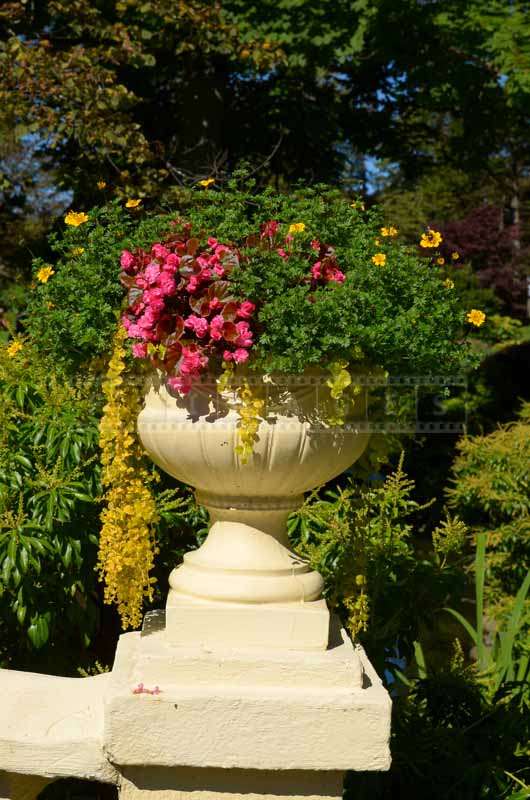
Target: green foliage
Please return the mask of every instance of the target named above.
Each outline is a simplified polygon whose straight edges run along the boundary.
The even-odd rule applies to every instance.
[[[448,518],[434,534],[437,556],[425,559],[416,553],[411,518],[425,508],[412,498],[414,484],[403,472],[403,455],[394,472],[379,484],[361,484],[348,480],[345,486],[311,494],[299,512],[289,519],[289,532],[298,549],[324,577],[328,600],[347,620],[351,632],[365,642],[379,669],[383,669],[390,651],[398,644],[401,654],[410,655],[421,627],[432,623],[433,615],[446,596],[462,589],[462,576],[454,567],[454,556],[459,554],[463,546],[462,523],[456,518]]]
[[[94,379],[87,375],[79,383],[69,383],[31,350],[27,343],[18,355],[10,359],[5,348],[0,349],[0,395],[3,413],[0,443],[0,607],[2,611],[0,629],[0,657],[24,659],[31,648],[41,649],[50,641],[56,645],[67,637],[72,649],[86,646],[95,629],[97,613],[95,602],[93,569],[97,547],[99,475],[98,453],[97,404],[94,399]],[[13,652],[6,644],[15,642],[23,634]]]
[[[120,250],[149,245],[170,233],[174,219],[189,220],[201,241],[214,234],[221,241],[238,243],[251,258],[248,264],[231,272],[235,293],[258,304],[259,337],[253,366],[267,371],[300,372],[310,365],[324,365],[343,359],[349,362],[365,362],[393,371],[423,372],[460,370],[469,363],[467,346],[460,341],[465,316],[456,293],[443,287],[440,270],[426,257],[420,257],[416,250],[384,237],[376,246],[381,220],[376,209],[366,214],[348,204],[338,191],[324,187],[301,187],[289,195],[240,189],[235,179],[224,192],[198,190],[182,192],[178,209],[170,214],[134,218],[116,203],[89,213],[89,222],[51,239],[59,260],[53,264],[56,274],[36,289],[28,311],[28,330],[40,348],[58,361],[69,359],[75,363],[107,353],[115,319],[121,303],[121,288],[117,280]],[[340,268],[346,273],[346,282],[313,289],[307,280],[310,264],[305,253],[314,237],[334,247]],[[275,252],[244,245],[245,237],[259,232],[261,224],[272,219],[280,221],[284,237],[291,223],[303,222],[307,228],[294,239],[293,256],[286,261]],[[386,255],[386,265],[380,268],[371,261],[377,251]],[[73,255],[80,246],[85,250],[80,256]],[[37,272],[43,265],[39,259],[34,267]]]
[[[488,605],[491,609],[499,611],[505,606],[507,598],[514,595],[530,568],[530,499],[528,466],[530,457],[530,406],[524,404],[518,421],[501,427],[486,436],[478,436],[462,439],[458,446],[458,454],[453,467],[453,484],[448,492],[449,503],[477,533],[485,532],[489,534],[488,566]]]

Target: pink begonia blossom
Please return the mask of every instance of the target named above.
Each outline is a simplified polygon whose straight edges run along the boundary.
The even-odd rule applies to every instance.
[[[161,244],[155,244],[151,250],[152,254],[157,258],[164,259],[170,254],[169,250]]]
[[[199,317],[195,315],[191,315],[185,320],[184,325],[185,327],[190,329],[200,338],[205,336],[208,332],[209,327],[208,322],[205,318]]]
[[[133,355],[137,358],[143,358],[147,357],[147,343],[135,343],[132,347],[132,351]]]
[[[279,254],[281,258],[286,259],[288,258],[288,255],[286,251],[282,248],[278,248],[277,250],[278,256]]]
[[[318,252],[320,249],[320,242],[317,240],[315,239],[311,241],[311,248],[316,251]]]
[[[131,269],[135,264],[135,258],[131,252],[125,249],[121,254],[120,260],[120,264],[123,269],[127,271],[131,270]]]
[[[180,363],[180,371],[182,375],[197,375],[201,369],[207,365],[208,361],[208,357],[201,354],[200,350],[183,347],[182,352],[182,357]]]
[[[238,316],[244,319],[249,319],[253,314],[255,310],[255,305],[250,301],[246,300],[241,303],[237,312]]]
[[[212,247],[216,246],[218,242],[218,240],[217,239],[213,237],[209,237],[207,241],[208,245]]]
[[[221,301],[218,297],[213,297],[209,302],[209,311],[214,311],[220,309],[223,305]]]
[[[339,283],[343,283],[345,280],[345,276],[343,272],[338,269],[334,268],[328,280],[331,281]]]
[[[168,378],[167,383],[172,391],[176,391],[184,395],[190,392],[192,382],[190,376],[172,376]]]
[[[222,265],[219,263],[213,265],[213,269],[217,276],[221,278],[225,275],[225,270]]]
[[[170,253],[164,262],[163,266],[163,270],[173,272],[177,269],[180,262],[180,258],[174,253]]]
[[[253,343],[253,336],[248,324],[245,320],[240,322],[236,323],[236,327],[238,335],[234,343],[239,347],[250,347]]]
[[[160,273],[160,266],[157,262],[153,261],[149,263],[149,264],[144,271],[144,276],[147,281],[152,284],[154,284]]]
[[[233,354],[234,361],[237,363],[245,363],[249,357],[249,351],[243,348],[237,348]]]
[[[169,273],[164,271],[158,276],[157,283],[158,286],[164,295],[168,296],[174,294],[176,290],[176,286],[174,277]]]
[[[210,337],[215,341],[219,341],[222,337],[222,333],[224,325],[224,319],[222,315],[218,314],[211,319],[210,326]]]
[[[319,280],[322,276],[321,262],[317,261],[311,268],[311,274],[314,280]]]

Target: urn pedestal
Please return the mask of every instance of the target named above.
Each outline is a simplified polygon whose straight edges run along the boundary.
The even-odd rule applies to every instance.
[[[146,449],[156,463],[174,477],[195,487],[198,500],[209,510],[211,527],[203,546],[188,554],[171,575],[164,625],[145,624],[142,632],[121,636],[105,702],[105,749],[110,762],[120,765],[122,800],[301,800],[341,798],[345,770],[388,770],[391,701],[360,645],[354,645],[321,598],[323,579],[290,548],[286,532],[286,517],[303,502],[303,494],[344,470],[362,454],[369,436],[362,428],[363,404],[358,405],[360,420],[348,426],[329,427],[319,400],[319,380],[292,387],[272,383],[261,387],[265,402],[254,451],[245,463],[237,453],[239,417],[228,394],[217,395],[213,387],[197,386],[185,399],[170,394],[163,385],[151,387],[138,421],[139,434]]]
[[[137,425],[142,444],[155,462],[172,476],[195,487],[197,499],[208,510],[212,524],[207,539],[199,549],[185,555],[183,564],[171,572],[166,614],[167,637],[176,643],[203,642],[302,650],[324,650],[328,647],[330,614],[321,596],[324,581],[290,548],[286,528],[287,517],[303,503],[304,493],[330,480],[353,463],[365,449],[370,434],[361,429],[365,411],[364,397],[357,400],[356,419],[335,428],[326,422],[330,397],[318,375],[287,384],[269,379],[254,390],[261,394],[264,404],[253,452],[245,461],[237,452],[240,418],[234,406],[235,394],[217,392],[214,385],[198,385],[185,397],[171,394],[162,383],[151,386]]]

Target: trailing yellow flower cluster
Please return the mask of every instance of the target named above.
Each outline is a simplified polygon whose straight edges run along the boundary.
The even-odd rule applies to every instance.
[[[135,433],[136,421],[141,402],[141,393],[137,386],[124,384],[125,350],[124,343],[127,333],[120,324],[114,343],[114,347],[103,389],[107,401],[100,425],[100,443],[103,469],[102,482],[105,489],[105,507],[101,514],[102,526],[100,537],[98,565],[101,580],[105,583],[104,597],[106,603],[116,602],[123,628],[140,626],[142,617],[142,606],[144,597],[151,599],[155,579],[149,576],[157,549],[154,542],[153,527],[157,520],[156,504],[149,487],[150,477],[142,462],[142,451]]]
[[[238,443],[235,448],[235,451],[241,458],[242,463],[246,463],[253,452],[255,442],[257,441],[257,436],[265,401],[255,396],[252,392],[247,381],[239,393],[239,398],[242,404],[238,409],[239,416],[238,429]]]

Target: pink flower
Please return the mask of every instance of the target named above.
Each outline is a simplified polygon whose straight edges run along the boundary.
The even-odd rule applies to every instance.
[[[237,347],[248,347],[252,346],[253,342],[253,336],[248,324],[245,320],[240,322],[236,323],[236,327],[238,335],[235,343]]]
[[[248,360],[249,356],[248,350],[241,348],[237,348],[233,354],[233,358],[236,363],[244,363]]]
[[[180,262],[179,257],[174,253],[170,253],[167,257],[163,265],[164,270],[172,273],[176,271]]]
[[[192,275],[187,284],[186,289],[189,293],[192,293],[196,291],[199,287],[199,280],[198,276],[194,275]]]
[[[218,341],[222,338],[222,334],[224,325],[224,319],[222,315],[218,314],[211,319],[210,326],[210,336],[214,341]]]
[[[123,269],[129,272],[135,264],[135,258],[131,252],[125,249],[121,254],[120,259],[120,264]]]
[[[165,304],[164,303],[163,294],[160,288],[154,288],[152,289],[147,289],[143,294],[143,299],[147,305],[152,311],[154,313],[158,313],[163,310]]]
[[[157,281],[157,284],[164,296],[166,296],[174,294],[176,290],[175,280],[172,274],[165,271],[159,274]]]
[[[327,280],[339,283],[343,283],[345,279],[345,275],[339,269],[335,268],[330,272],[330,274]]]
[[[183,377],[179,376],[173,376],[168,378],[167,383],[171,390],[176,391],[183,395],[189,393],[192,383],[190,376]]]
[[[223,268],[221,264],[216,264],[212,267],[214,271],[218,277],[223,277],[225,273],[225,269]]]
[[[135,358],[143,358],[147,357],[147,343],[137,343],[132,346],[132,352]]]
[[[158,263],[154,261],[149,263],[144,272],[144,276],[146,280],[150,283],[154,283],[158,277],[160,273],[160,267]]]
[[[278,256],[279,254],[281,258],[286,259],[288,258],[288,254],[286,252],[283,248],[278,248],[277,250]]]
[[[195,315],[191,315],[185,320],[184,325],[185,327],[191,329],[199,338],[206,335],[209,327],[206,319]]]
[[[321,262],[317,261],[311,268],[311,274],[314,280],[319,280],[322,276]]]
[[[214,311],[220,309],[223,305],[220,299],[219,298],[214,296],[210,301],[209,304],[209,309],[210,311]]]
[[[255,311],[255,305],[251,301],[245,300],[240,304],[238,311],[238,316],[244,319],[249,319]]]
[[[156,258],[165,259],[171,252],[165,247],[159,243],[153,246],[151,251]]]
[[[214,247],[217,245],[218,241],[217,239],[213,237],[209,237],[207,241],[207,242],[209,246]]]
[[[207,356],[202,355],[198,349],[193,349],[184,347],[182,350],[182,357],[180,363],[180,373],[184,376],[188,375],[195,376],[199,373],[200,369],[206,366],[208,362]]]
[[[320,242],[317,240],[315,239],[311,241],[311,248],[317,252],[320,250]]]

